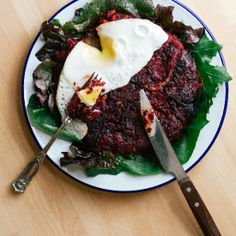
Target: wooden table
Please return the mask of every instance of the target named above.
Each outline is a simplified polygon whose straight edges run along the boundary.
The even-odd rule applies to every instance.
[[[45,165],[40,171],[25,194],[15,194],[10,191],[9,185],[11,181],[25,165],[39,150],[32,137],[26,124],[21,102],[21,76],[26,55],[42,21],[48,18],[70,0],[0,0],[0,72],[1,78],[0,97],[0,154],[1,158],[0,169],[0,235],[121,235],[181,235],[201,235],[201,232],[178,187],[175,182],[159,189],[137,194],[115,194],[102,192],[87,188],[71,180],[46,161]],[[236,131],[236,81],[231,81],[230,86],[230,95],[228,111],[223,128],[216,142],[206,157],[189,174],[199,190],[223,235],[236,235],[236,143],[235,139]],[[236,75],[236,40],[236,2],[232,0],[223,1],[219,0],[196,1],[184,0],[183,2],[195,11],[207,24],[224,47],[223,51],[229,71],[234,78]]]

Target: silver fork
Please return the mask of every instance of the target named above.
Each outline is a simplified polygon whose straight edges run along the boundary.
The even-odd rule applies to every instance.
[[[16,179],[12,182],[12,186],[14,191],[20,193],[24,193],[28,185],[37,172],[40,166],[44,161],[46,157],[46,154],[60,134],[65,127],[65,126],[69,124],[74,120],[68,116],[70,115],[67,115],[63,122],[55,134],[50,140],[46,146],[34,157],[34,159],[29,162],[24,169]],[[97,74],[96,77],[94,72],[81,89],[82,89],[86,88],[89,84],[92,79],[96,80],[98,76]]]

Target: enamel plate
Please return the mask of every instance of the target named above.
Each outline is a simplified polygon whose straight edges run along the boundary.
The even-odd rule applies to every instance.
[[[124,172],[116,176],[108,175],[99,175],[95,177],[88,177],[84,174],[83,170],[77,167],[71,167],[63,168],[59,166],[59,161],[62,151],[67,151],[69,147],[70,143],[62,140],[57,140],[48,153],[48,160],[52,163],[65,174],[77,181],[88,186],[107,191],[122,192],[134,192],[148,190],[162,186],[174,180],[172,176],[164,173],[145,177],[133,176]],[[208,115],[208,120],[210,121],[202,130],[198,139],[197,144],[189,161],[184,165],[184,169],[188,171],[194,167],[207,153],[216,139],[222,126],[227,108],[228,94],[228,84],[226,84],[221,86]],[[29,127],[36,142],[40,148],[44,147],[51,137],[33,127],[30,123],[26,108],[30,97],[34,92],[32,74],[37,65],[40,63],[35,56],[36,52],[42,47],[44,43],[38,34],[29,52],[24,68],[22,84],[22,93],[23,105]],[[204,27],[209,37],[215,40],[213,36],[207,27],[198,16],[180,2],[169,0],[159,0],[158,4],[169,6],[174,6],[174,15],[175,19],[184,21],[183,22],[196,28],[200,27]],[[84,0],[77,0],[68,4],[58,11],[51,19],[57,18],[62,22],[70,21],[74,15],[75,10],[83,6],[88,1]],[[214,65],[224,65],[223,55],[219,54],[214,59]]]

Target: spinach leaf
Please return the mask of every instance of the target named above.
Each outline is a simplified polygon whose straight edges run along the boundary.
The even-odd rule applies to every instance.
[[[196,145],[197,140],[200,132],[203,127],[208,123],[207,116],[208,111],[211,104],[208,100],[202,88],[199,92],[199,99],[198,106],[196,111],[196,115],[192,121],[188,124],[187,128],[181,138],[173,144],[173,147],[181,163],[182,164],[186,163],[189,159],[191,156]]]
[[[91,168],[85,169],[85,172],[88,177],[94,177],[100,174],[103,174],[116,175],[123,171],[126,171],[121,167],[123,166],[118,166],[115,168],[103,169]]]
[[[35,94],[31,96],[31,97],[28,104],[27,109],[32,125],[37,128],[46,133],[51,135],[55,134],[61,124],[60,117],[59,113],[55,112],[53,113],[48,109],[46,107],[42,107],[38,105],[38,100],[36,95]],[[79,141],[76,137],[64,129],[59,137],[68,141]]]
[[[128,158],[120,156],[118,156],[118,159],[120,163],[120,166],[122,166],[124,170],[132,174],[137,175],[143,176],[156,174],[161,172],[160,165],[158,161],[155,157],[153,158],[152,156],[144,157],[140,155],[130,155]]]
[[[96,167],[86,169],[86,173],[89,177],[93,177],[100,174],[109,174],[116,175],[123,171],[129,172],[130,173],[134,175],[143,176],[152,175],[160,173],[162,171],[159,164],[155,158],[149,157],[144,157],[140,155],[131,155],[127,157],[122,156],[118,155],[115,160],[116,166],[112,168],[99,168],[95,166]]]

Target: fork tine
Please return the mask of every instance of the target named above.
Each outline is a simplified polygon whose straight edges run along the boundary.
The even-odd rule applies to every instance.
[[[90,80],[94,77],[95,73],[94,71],[93,73],[90,77],[89,80]]]
[[[95,71],[90,77],[81,88],[81,90],[85,89],[89,84],[91,81],[91,80],[95,79],[96,80],[98,76],[98,73],[94,79]]]
[[[95,80],[97,80],[98,76],[98,75],[97,73],[94,79]]]

